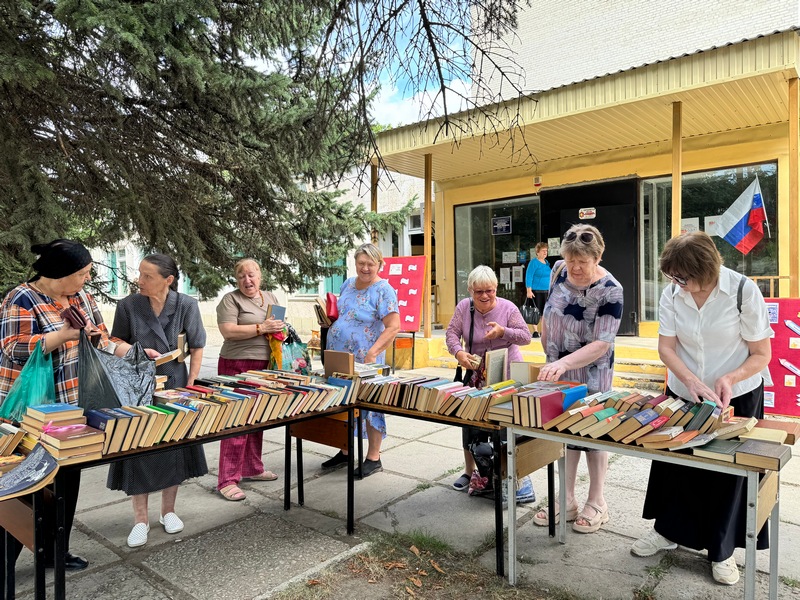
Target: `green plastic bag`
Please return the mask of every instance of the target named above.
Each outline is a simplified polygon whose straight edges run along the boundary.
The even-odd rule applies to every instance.
[[[0,409],[0,417],[20,422],[28,407],[43,404],[51,404],[56,402],[56,397],[52,359],[49,354],[45,355],[41,347],[41,343],[37,342],[33,352],[10,389],[8,394]]]

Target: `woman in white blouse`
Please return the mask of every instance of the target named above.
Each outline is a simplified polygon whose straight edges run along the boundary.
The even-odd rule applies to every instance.
[[[712,239],[702,231],[681,235],[668,241],[660,257],[660,270],[671,283],[664,289],[660,301],[659,356],[668,368],[668,394],[697,402],[703,399],[712,401],[722,408],[732,405],[737,416],[764,418],[762,373],[770,360],[772,331],[763,297],[756,284],[744,276],[722,266],[722,259]],[[738,582],[739,574],[733,555],[734,548],[745,546],[746,488],[744,478],[653,461],[643,512],[644,519],[655,519],[654,529],[633,544],[631,551],[638,556],[651,556],[662,550],[671,550],[680,545],[698,550],[707,549],[714,580],[727,586]],[[759,534],[757,548],[762,549],[769,545],[765,527]]]

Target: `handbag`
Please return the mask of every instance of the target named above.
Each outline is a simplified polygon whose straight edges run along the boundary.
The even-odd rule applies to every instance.
[[[44,354],[41,342],[37,342],[31,355],[14,382],[0,408],[0,417],[20,422],[28,407],[56,402],[56,394],[51,354]]]
[[[339,318],[339,313],[338,309],[337,298],[335,294],[328,292],[326,295],[326,315],[330,321],[334,321]]]
[[[456,367],[454,381],[462,382],[465,385],[470,386],[474,371],[470,369],[463,370],[460,364]],[[470,354],[473,340],[474,322],[474,301],[470,298],[470,328],[467,350]]]
[[[525,322],[530,325],[538,325],[541,315],[538,307],[532,298],[527,298],[520,308],[521,313]]]

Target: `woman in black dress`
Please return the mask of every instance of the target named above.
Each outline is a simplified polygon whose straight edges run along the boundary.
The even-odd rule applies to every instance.
[[[188,372],[185,363],[171,361],[157,367],[157,373],[168,377],[166,389],[192,385],[200,370],[206,337],[196,299],[177,292],[179,272],[174,259],[162,254],[155,254],[143,258],[139,268],[139,293],[126,297],[117,306],[111,335],[131,343],[138,342],[148,350],[153,349],[160,354],[177,349],[178,334],[185,332],[190,352],[190,368]],[[137,547],[146,544],[149,530],[148,505],[148,493],[162,490],[160,521],[167,533],[177,533],[183,530],[184,524],[175,512],[175,502],[179,484],[189,478],[205,475],[208,470],[202,446],[194,446],[113,463],[110,467],[107,486],[111,489],[121,490],[132,497],[135,523],[127,541],[129,547]]]
[[[668,240],[660,257],[660,270],[671,282],[662,293],[659,312],[659,355],[668,369],[668,394],[697,402],[700,398],[712,401],[722,408],[732,406],[737,416],[764,418],[762,370],[768,365],[771,355],[770,339],[773,335],[765,302],[756,284],[738,273],[722,266],[722,259],[712,239],[704,232],[693,232]],[[638,556],[651,556],[662,550],[671,550],[680,545],[698,550],[707,550],[714,580],[723,585],[733,585],[739,580],[739,572],[733,556],[734,548],[745,546],[746,522],[746,485],[743,477],[653,461],[643,511],[644,519],[655,519],[654,528],[632,545],[631,552]],[[765,526],[758,536],[757,547],[762,550],[769,545]]]

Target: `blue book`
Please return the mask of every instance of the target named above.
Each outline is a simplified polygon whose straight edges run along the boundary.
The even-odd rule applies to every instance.
[[[52,404],[44,404],[28,407],[25,413],[40,421],[71,418],[83,415],[83,408],[65,403],[56,403]]]
[[[271,305],[269,312],[268,317],[272,318],[276,320],[283,321],[285,320],[286,312],[286,308],[282,306],[276,305]]]
[[[565,410],[577,401],[586,397],[588,393],[588,389],[585,384],[581,384],[562,391],[563,395],[563,400],[562,409]]]

